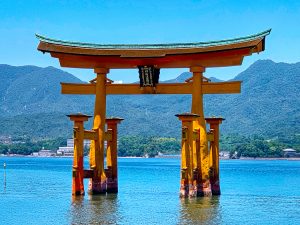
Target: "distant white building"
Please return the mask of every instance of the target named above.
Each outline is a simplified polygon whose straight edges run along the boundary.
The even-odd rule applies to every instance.
[[[57,155],[60,156],[73,156],[74,154],[74,139],[70,138],[71,139],[67,139],[67,146],[58,147],[60,148],[57,151]],[[90,146],[90,142],[92,141],[88,140],[84,140],[84,148],[89,148]]]
[[[281,150],[283,151],[283,156],[287,158],[292,157],[300,157],[300,153],[297,153],[296,150],[295,150],[291,148],[289,148]]]
[[[74,139],[67,139],[67,147],[74,147]],[[92,141],[89,140],[84,140],[84,147],[89,147],[90,146],[90,142]]]
[[[12,139],[11,136],[0,136],[0,143],[3,144],[11,144],[12,143]]]
[[[31,155],[35,157],[38,157],[39,155],[39,153],[37,152],[33,152]]]
[[[38,154],[39,157],[46,157],[55,156],[56,155],[53,151],[44,149],[44,148],[43,146],[42,150],[39,151]]]
[[[74,147],[74,139],[67,139],[67,147]]]
[[[223,151],[219,152],[219,157],[222,159],[229,159],[230,157],[230,152],[228,151]]]
[[[59,149],[57,151],[57,155],[60,156],[73,156],[74,154],[74,147],[67,146],[65,147],[59,147]]]

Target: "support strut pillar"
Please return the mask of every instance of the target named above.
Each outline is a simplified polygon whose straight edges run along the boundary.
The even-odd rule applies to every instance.
[[[210,167],[210,178],[212,193],[214,195],[219,195],[221,194],[220,187],[219,168],[219,126],[222,122],[225,119],[221,118],[205,118],[206,122],[210,125],[210,130],[213,134],[213,139],[210,143],[210,160],[211,158]]]
[[[117,134],[118,136],[117,126],[123,119],[121,118],[113,117],[111,118],[107,118],[106,121],[107,126],[107,130],[111,132],[111,136],[107,142],[107,158],[106,156],[107,164],[106,162],[107,167],[106,171],[107,183],[107,192],[110,193],[117,193],[118,191],[118,179],[117,152],[117,148],[118,144],[117,141]]]
[[[84,174],[83,160],[84,150],[84,142],[83,144],[84,136],[84,127],[83,123],[88,120],[91,116],[89,116],[82,114],[79,113],[77,114],[68,115],[71,121],[74,121],[73,135],[74,137],[74,158],[73,162],[72,179],[72,195],[84,195],[84,182],[83,184]]]

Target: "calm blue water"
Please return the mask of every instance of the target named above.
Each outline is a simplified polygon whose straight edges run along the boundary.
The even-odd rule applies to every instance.
[[[179,159],[119,159],[119,193],[115,195],[90,196],[86,194],[83,198],[72,199],[71,192],[71,171],[72,159],[68,158],[8,158],[2,157],[0,161],[0,224],[151,224],[270,224],[300,224],[300,161],[221,161],[221,187],[222,193],[221,197],[201,198],[190,200],[180,200],[178,196],[179,184]],[[2,165],[5,161],[7,165],[5,177]]]

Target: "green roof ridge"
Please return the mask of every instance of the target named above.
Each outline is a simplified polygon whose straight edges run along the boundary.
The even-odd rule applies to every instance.
[[[183,43],[177,43],[155,44],[97,44],[81,42],[77,42],[61,40],[50,38],[37,34],[36,36],[41,42],[45,42],[60,45],[88,48],[103,49],[159,49],[178,48],[182,48],[203,47],[207,47],[219,45],[225,45],[254,40],[258,38],[263,38],[271,33],[271,29],[255,34],[243,37],[231,39],[226,39],[222,40],[205,42]]]

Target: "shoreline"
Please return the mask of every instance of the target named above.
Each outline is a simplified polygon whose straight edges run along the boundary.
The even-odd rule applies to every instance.
[[[245,157],[241,158],[236,160],[281,160],[294,161],[300,161],[300,157],[296,158],[297,157],[293,158],[294,157],[286,158],[256,158],[252,157],[254,158],[251,157],[247,158],[249,157]],[[237,159],[228,159],[231,160],[235,160]]]
[[[73,158],[73,156],[40,156],[24,155],[0,155],[0,159],[1,157],[6,158]],[[148,157],[144,157],[128,156],[121,156],[117,158],[146,158]],[[89,156],[85,156],[83,157],[87,157]]]
[[[296,158],[291,157],[289,158],[261,158],[255,157],[257,158],[251,157],[244,157],[237,159],[224,158],[220,157],[220,160],[224,161],[231,160],[243,160],[262,161],[266,160],[273,161],[277,160],[296,161],[300,161],[300,157]],[[22,155],[0,155],[0,158],[42,158],[73,158],[73,156],[40,156]],[[124,158],[143,159],[141,158],[147,159],[145,158],[154,159],[152,158],[159,159],[178,159],[182,158],[175,155],[173,157],[169,155],[168,157],[151,157],[153,158],[148,157],[144,157],[128,156],[123,156],[117,157],[121,159]],[[83,157],[87,157],[89,156],[85,156]]]

